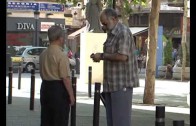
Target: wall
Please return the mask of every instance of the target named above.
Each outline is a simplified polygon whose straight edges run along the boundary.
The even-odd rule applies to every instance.
[[[91,54],[94,53],[99,52],[103,52],[103,43],[105,42],[107,35],[106,33],[81,33],[80,35],[81,39],[80,46],[80,79],[80,83],[83,84],[85,83],[86,85],[88,82],[88,70],[89,66],[92,66],[92,84],[96,83],[94,82],[98,82],[102,83],[103,81],[103,61],[102,61],[99,63],[94,63],[90,57]]]

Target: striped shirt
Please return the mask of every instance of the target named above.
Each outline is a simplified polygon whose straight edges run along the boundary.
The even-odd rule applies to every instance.
[[[103,86],[103,91],[106,92],[111,92],[119,90],[123,88],[134,87],[138,87],[139,85],[138,69],[136,56],[134,53],[135,49],[135,45],[132,34],[128,27],[120,23],[117,23],[117,24],[112,31],[107,34],[107,38],[104,44],[104,50],[103,48],[104,53],[108,53],[110,54],[117,53],[125,55],[129,56],[128,57],[127,61],[124,62],[120,61],[116,61],[104,60],[104,68],[103,66],[104,71]]]

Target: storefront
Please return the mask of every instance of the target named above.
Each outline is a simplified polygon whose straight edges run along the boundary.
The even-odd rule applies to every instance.
[[[34,18],[28,18],[12,17],[8,17],[7,20],[7,42],[6,42],[8,46],[27,46],[29,45],[34,46],[35,44],[35,32],[37,31],[37,37],[39,38],[38,45],[39,46],[44,46],[46,41],[48,41],[47,36],[47,29],[52,25],[57,25],[61,26],[64,30],[66,30],[65,25],[65,20],[63,19],[50,19],[42,18],[38,19],[37,24],[37,26],[36,27],[36,22]],[[37,30],[35,29],[37,28]]]

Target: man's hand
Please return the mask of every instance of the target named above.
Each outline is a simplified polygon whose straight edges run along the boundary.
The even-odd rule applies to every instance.
[[[91,56],[90,56],[93,60],[95,62],[100,62],[101,58],[101,53],[99,53],[93,54],[95,53],[91,54]]]
[[[70,77],[68,76],[63,78],[64,85],[68,92],[69,96],[69,101],[71,106],[74,105],[75,101],[75,99],[72,86],[71,87]]]
[[[69,97],[70,99],[70,104],[72,107],[75,103],[75,100],[74,95],[73,95]]]

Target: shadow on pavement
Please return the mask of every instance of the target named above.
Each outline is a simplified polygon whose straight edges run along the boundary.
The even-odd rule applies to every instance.
[[[34,106],[34,110],[30,111],[29,107],[30,103],[30,99],[25,97],[12,97],[12,104],[8,104],[7,97],[6,98],[6,126],[39,126],[40,124],[40,101],[39,99],[35,99]],[[76,126],[93,126],[93,104],[77,103],[76,106]],[[132,122],[133,126],[152,126],[156,124],[154,124],[155,118],[155,112],[153,111],[145,110],[133,109],[132,114]],[[190,126],[189,121],[189,115],[184,114],[170,113],[166,112],[165,116],[165,122],[166,126],[173,126],[172,120],[185,120],[185,126]],[[101,105],[100,108],[99,126],[106,126],[105,108]]]

